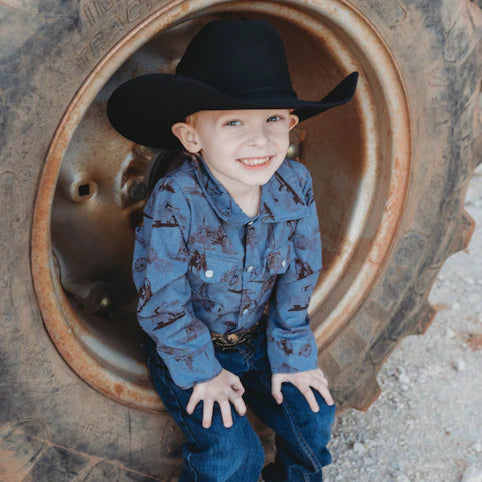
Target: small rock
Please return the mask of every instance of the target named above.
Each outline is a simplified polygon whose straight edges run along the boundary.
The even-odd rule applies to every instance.
[[[407,385],[410,383],[410,380],[408,376],[403,372],[401,374],[400,372],[399,379],[400,383]]]
[[[431,365],[427,370],[427,374],[430,376],[435,376],[439,374],[442,370],[440,366],[436,365]]]
[[[366,448],[365,447],[362,443],[358,442],[355,442],[353,446],[353,450],[358,454],[362,454],[366,452]]]
[[[478,452],[477,453],[482,451],[482,443],[479,441],[477,441],[471,448],[474,452]]]
[[[393,470],[400,471],[401,469],[401,465],[399,461],[395,460],[396,461],[392,461],[390,464]]]
[[[452,363],[452,365],[455,370],[460,372],[461,371],[465,370],[466,364],[465,366],[465,361],[461,359],[458,359]]]
[[[462,479],[462,482],[482,482],[482,465],[474,466],[476,465],[470,465],[472,466],[468,466],[466,470]]]
[[[456,309],[460,308],[460,303],[456,302],[455,301],[452,305],[452,307],[454,310],[458,310]]]
[[[410,482],[410,480],[406,475],[402,474],[400,475],[398,475],[396,479],[396,482]]]
[[[447,327],[445,333],[446,338],[450,338],[448,339],[454,338],[455,334],[454,331]]]

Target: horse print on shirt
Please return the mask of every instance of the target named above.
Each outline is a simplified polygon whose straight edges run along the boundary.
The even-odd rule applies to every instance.
[[[303,261],[297,258],[296,260],[295,258],[296,274],[297,280],[300,280],[314,273],[310,265],[307,261]]]
[[[206,312],[213,313],[221,313],[224,309],[224,305],[220,303],[214,301],[212,297],[209,296],[209,283],[203,283],[198,291],[192,291],[191,299],[193,303],[199,304]]]
[[[139,290],[138,295],[138,304],[136,310],[138,314],[152,297],[151,285],[149,280],[146,276],[142,285]]]
[[[288,305],[291,307],[287,309],[289,312],[298,311],[302,311],[307,309],[309,305],[310,299],[310,297],[302,294],[298,294],[289,298]]]
[[[274,175],[279,184],[278,191],[285,191],[290,194],[290,198],[286,199],[283,195],[281,198],[282,199],[281,203],[285,208],[289,209],[293,209],[293,203],[296,205],[303,205],[304,203],[294,189],[286,181],[279,173],[276,171]],[[277,200],[279,203],[279,198]],[[290,199],[290,201],[287,200]]]
[[[302,357],[308,358],[311,356],[312,352],[312,346],[310,343],[306,343],[308,344],[303,345],[300,350],[298,354],[300,356],[304,356]]]
[[[193,250],[191,253],[189,261],[189,267],[198,272],[202,270],[207,270],[206,255],[205,253],[201,253],[197,250]]]
[[[197,338],[202,334],[206,332],[207,328],[200,321],[195,320],[188,325],[184,328],[185,336],[181,337],[182,338],[177,339],[177,343],[182,345],[190,342]]]
[[[212,251],[214,246],[219,246],[224,254],[235,254],[232,244],[224,230],[219,226],[215,228],[208,226],[204,222],[189,238],[189,245],[201,245],[203,250]]]
[[[152,329],[155,331],[160,329],[171,324],[185,316],[185,311],[183,310],[179,311],[180,306],[180,300],[175,299],[171,302],[162,302],[159,306],[154,309],[152,317],[152,321],[156,326]]]
[[[276,342],[276,346],[287,355],[289,355],[293,354],[293,346],[291,341],[289,340],[282,340]]]

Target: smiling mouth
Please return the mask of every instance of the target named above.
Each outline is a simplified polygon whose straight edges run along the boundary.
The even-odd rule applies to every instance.
[[[261,166],[269,163],[273,157],[274,156],[263,156],[265,157],[249,158],[241,158],[237,160],[242,163],[244,165],[253,167],[256,166]]]

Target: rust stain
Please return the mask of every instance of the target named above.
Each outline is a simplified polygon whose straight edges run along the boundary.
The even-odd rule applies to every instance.
[[[436,310],[438,312],[446,310],[449,308],[447,304],[443,303],[438,303],[440,304],[434,304],[433,306]]]
[[[114,386],[114,390],[118,396],[121,396],[124,390],[124,388],[121,384],[117,384]]]
[[[199,3],[177,0],[167,3],[138,25],[99,62],[79,90],[65,114],[50,148],[40,182],[34,215],[31,258],[35,290],[47,330],[66,362],[89,384],[106,395],[129,406],[151,411],[160,410],[162,406],[154,389],[126,379],[124,383],[119,383],[119,377],[86,350],[82,340],[95,335],[79,318],[65,295],[60,281],[51,270],[52,262],[50,230],[51,209],[60,166],[73,134],[95,94],[112,74],[111,70],[146,41],[191,11],[199,7]],[[377,167],[382,162],[390,162],[390,169],[381,170],[380,177],[387,190],[383,211],[380,207],[380,226],[363,239],[370,249],[349,289],[344,289],[341,301],[335,295],[336,302],[317,313],[318,325],[329,311],[330,316],[323,325],[323,338],[328,339],[344,326],[374,282],[385,262],[398,229],[409,183],[410,163],[410,119],[402,82],[390,53],[361,16],[342,2],[338,7],[326,6],[324,2],[307,2],[308,8],[332,19],[340,31],[347,30],[351,36],[365,39],[366,58],[374,59],[365,67],[360,63],[358,70],[371,72],[370,87],[391,101],[381,105],[379,113],[372,101],[359,101],[354,118],[363,126],[366,118],[376,118],[380,115],[390,121],[385,123],[384,139],[392,148],[383,152],[378,145],[375,155]],[[315,38],[321,38],[324,52],[334,57],[343,53],[345,60],[339,64],[341,71],[353,68],[347,47],[338,49],[338,39],[316,21],[317,16],[305,14],[301,9],[275,3],[255,2],[215,3],[215,13],[244,11],[284,18]],[[339,251],[334,251],[332,264],[347,260],[352,244]],[[360,178],[369,174],[363,162],[358,173]],[[359,134],[361,143],[369,142],[370,137],[363,131]],[[360,82],[361,92],[370,93],[369,87]],[[210,4],[205,0],[200,4]],[[373,135],[373,126],[369,129]],[[384,153],[390,157],[384,159]]]
[[[458,335],[462,338],[464,342],[471,350],[472,351],[477,351],[482,350],[482,333],[468,332],[458,332]]]

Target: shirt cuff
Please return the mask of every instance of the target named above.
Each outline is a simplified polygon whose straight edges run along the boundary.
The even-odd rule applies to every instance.
[[[212,342],[210,342],[196,350],[188,353],[179,357],[173,356],[161,356],[169,371],[174,383],[182,389],[188,389],[200,383],[208,381],[214,378],[221,373],[222,367],[218,360],[216,359]]]
[[[318,352],[315,336],[308,326],[304,331],[296,330],[296,334],[291,333],[275,328],[267,340],[267,351],[272,373],[295,373],[319,368],[318,367]]]

